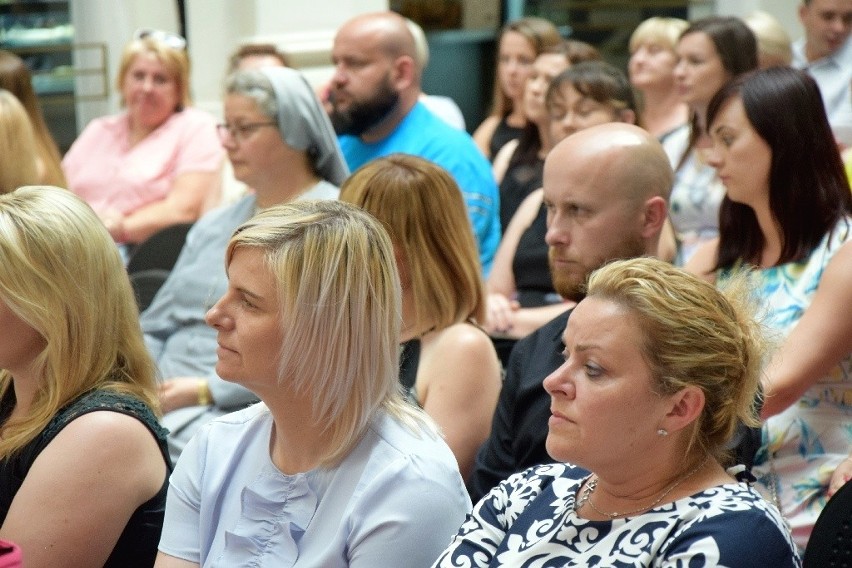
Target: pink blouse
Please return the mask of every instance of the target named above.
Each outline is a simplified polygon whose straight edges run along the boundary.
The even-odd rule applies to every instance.
[[[126,216],[144,206],[164,199],[171,190],[174,179],[180,174],[188,172],[218,172],[224,155],[216,133],[214,117],[205,112],[191,107],[175,113],[154,131],[131,148],[129,121],[126,113],[95,119],[82,132],[64,157],[62,164],[70,189],[88,202],[97,213],[102,214],[117,211]]]

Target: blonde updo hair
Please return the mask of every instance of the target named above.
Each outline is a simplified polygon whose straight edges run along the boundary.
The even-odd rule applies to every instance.
[[[644,340],[641,350],[656,380],[656,391],[662,395],[671,395],[688,386],[696,386],[704,392],[705,402],[699,418],[693,423],[685,455],[707,453],[724,462],[729,458],[725,447],[734,434],[739,421],[750,427],[759,426],[756,407],[764,344],[762,327],[754,318],[753,302],[745,278],[737,279],[723,292],[708,282],[660,260],[648,257],[613,262],[592,273],[588,282],[587,296],[608,300],[630,311],[637,317]]]
[[[178,49],[171,47],[164,42],[151,36],[140,39],[136,39],[127,44],[122,54],[116,81],[117,90],[121,93],[126,74],[137,56],[150,53],[156,57],[176,83],[179,102],[174,110],[178,111],[192,105],[189,90],[190,63],[185,49]],[[122,99],[122,104],[126,103]]]
[[[632,55],[642,44],[658,44],[673,52],[683,31],[688,27],[689,23],[683,19],[667,17],[651,17],[640,23],[633,32],[629,41],[629,51]]]
[[[743,19],[746,24],[755,35],[757,42],[759,66],[763,68],[775,66],[790,66],[792,62],[792,55],[791,38],[779,21],[769,13],[758,10],[751,13]]]

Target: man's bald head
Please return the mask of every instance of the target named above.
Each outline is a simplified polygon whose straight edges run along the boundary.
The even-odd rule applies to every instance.
[[[613,122],[582,130],[561,141],[549,154],[546,161],[545,169],[559,163],[587,171],[588,175],[606,176],[608,188],[633,201],[643,201],[651,197],[658,196],[668,200],[673,183],[673,174],[668,157],[657,139],[642,128],[630,124]]]
[[[352,134],[367,142],[374,142],[388,135],[416,104],[420,93],[420,70],[417,64],[414,38],[404,18],[394,12],[380,12],[359,15],[346,22],[337,32],[332,49],[332,60],[336,68],[330,84],[329,100],[332,108],[330,115],[337,134]]]
[[[673,175],[667,156],[655,138],[641,128],[624,123],[608,123],[579,131],[559,143],[548,155],[545,162],[543,181],[548,228],[546,238],[554,287],[565,298],[578,300],[582,298],[587,277],[594,270],[612,260],[655,254],[667,213],[667,198],[671,189]]]
[[[405,18],[393,12],[387,11],[359,15],[347,21],[338,31],[337,35],[350,34],[370,43],[391,58],[395,58],[406,55],[416,61],[417,56],[414,38],[406,22]]]

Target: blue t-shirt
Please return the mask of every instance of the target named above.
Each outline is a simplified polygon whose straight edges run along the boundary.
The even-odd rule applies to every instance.
[[[733,483],[717,486],[657,507],[639,515],[608,521],[592,521],[581,518],[574,511],[575,496],[588,471],[560,463],[534,467],[514,475],[496,487],[477,504],[434,567],[482,567],[501,566],[546,568],[551,567],[685,567],[792,568],[801,566],[795,547],[778,511],[746,483]]]
[[[421,103],[417,103],[392,133],[376,143],[366,143],[356,136],[344,135],[339,137],[340,145],[350,170],[354,172],[357,168],[374,159],[396,153],[415,155],[427,159],[444,168],[452,175],[462,192],[477,242],[484,276],[488,274],[501,236],[499,217],[499,194],[489,163],[474,144],[472,139],[467,133],[451,127],[424,107]]]

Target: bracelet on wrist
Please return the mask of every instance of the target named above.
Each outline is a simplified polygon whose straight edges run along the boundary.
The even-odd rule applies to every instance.
[[[201,380],[198,384],[197,395],[197,399],[198,405],[203,406],[208,406],[212,404],[212,397],[210,391],[208,382],[205,380]]]

